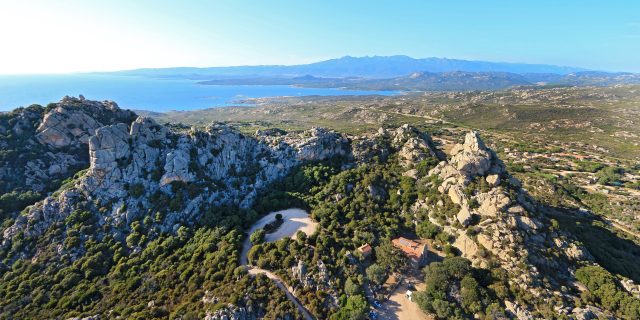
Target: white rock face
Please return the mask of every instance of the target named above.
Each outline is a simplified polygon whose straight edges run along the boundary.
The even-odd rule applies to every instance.
[[[452,147],[450,160],[440,162],[429,174],[438,176],[442,182],[438,189],[441,194],[445,195],[455,204],[460,206],[459,212],[451,218],[444,230],[455,236],[454,246],[475,265],[481,267],[489,264],[485,257],[479,255],[479,245],[488,251],[488,255],[510,274],[519,275],[510,278],[511,283],[544,300],[557,299],[557,289],[543,283],[537,265],[558,270],[557,274],[551,275],[560,279],[569,279],[574,276],[553,256],[549,257],[549,252],[563,256],[570,260],[591,260],[589,253],[564,236],[561,240],[559,235],[549,233],[542,222],[544,218],[536,205],[521,188],[519,181],[507,174],[504,165],[482,141],[476,131],[465,134],[465,142]],[[506,309],[515,317],[521,319],[530,319],[532,314],[528,309],[509,302]],[[474,240],[465,233],[472,222],[471,202],[478,206],[473,212],[479,214],[481,221],[473,228],[477,234]],[[477,189],[470,194],[463,191],[472,183],[477,183],[481,178],[489,187],[489,191]],[[500,181],[509,181],[508,185],[502,186]],[[459,222],[458,228],[454,222]]]
[[[452,150],[451,159],[448,163],[465,175],[470,176],[483,175],[487,173],[491,165],[491,160],[494,158],[495,154],[487,148],[479,137],[477,132],[474,131],[469,133],[465,136],[465,141],[463,145]],[[457,153],[453,153],[454,150]]]
[[[25,108],[12,113],[13,128],[2,128],[0,131],[12,130],[17,135],[29,135],[25,145],[20,148],[44,150],[38,158],[29,160],[24,163],[13,164],[7,163],[0,164],[0,181],[13,181],[12,186],[26,188],[39,192],[47,191],[51,185],[52,180],[68,178],[70,174],[89,164],[87,155],[88,141],[104,123],[130,123],[133,119],[133,113],[127,110],[120,110],[115,103],[107,101],[101,102],[65,97],[60,101],[47,107],[43,114],[41,108],[33,107]],[[5,141],[0,141],[0,149],[6,148]],[[0,187],[0,193],[7,192]]]
[[[494,187],[500,184],[500,178],[498,174],[491,174],[486,177],[486,182],[490,185],[488,186]]]
[[[433,146],[433,143],[430,137],[411,126],[405,124],[395,130],[380,128],[376,134],[362,137],[358,139],[354,139],[352,146],[352,152],[355,159],[360,163],[369,162],[375,157],[382,160],[386,159],[392,152],[397,151],[399,163],[409,169],[429,158],[434,158],[438,159],[442,157]]]
[[[94,134],[96,129],[103,126],[81,110],[76,109],[68,110],[59,105],[53,112],[47,113],[37,130],[39,132],[36,137],[43,143],[57,148],[69,146],[72,142],[77,140],[83,143],[87,143],[90,136]]]
[[[467,205],[463,205],[456,217],[459,222],[464,226],[468,226],[471,222],[472,218],[472,216]]]
[[[190,161],[190,157],[188,153],[181,149],[167,153],[165,163],[164,170],[165,172],[160,181],[160,185],[163,186],[168,184],[174,181],[191,182],[194,178],[193,174],[189,173],[188,166]]]
[[[529,311],[518,304],[507,300],[506,302],[505,300],[505,309],[513,316],[519,320],[526,320],[535,319],[535,317]]]
[[[497,216],[500,213],[508,206],[511,201],[508,196],[503,189],[499,188],[495,188],[486,193],[482,193],[477,196],[477,199],[480,204],[478,211],[481,215],[493,217]]]
[[[87,144],[90,137],[94,135],[96,130],[104,125],[97,118],[104,118],[109,121],[118,120],[124,120],[132,117],[132,112],[125,110],[120,110],[114,102],[109,101],[101,102],[65,97],[58,103],[56,108],[45,114],[44,118],[37,129],[38,134],[35,136],[40,142],[55,148],[67,147],[71,145]]]
[[[321,159],[326,159],[337,155],[339,156],[343,156],[347,155],[348,150],[344,147],[348,144],[348,140],[340,135],[322,128],[313,128],[307,132],[312,136],[309,138],[304,140],[299,143],[294,145],[294,148],[297,149],[297,159],[301,161],[313,161]]]
[[[85,177],[72,189],[62,192],[60,199],[48,198],[42,206],[38,206],[16,221],[15,225],[5,233],[9,239],[17,230],[26,229],[26,233],[36,236],[52,223],[63,219],[71,212],[58,209],[61,199],[75,194],[92,199],[99,205],[112,205],[112,210],[106,213],[104,219],[129,222],[153,207],[148,198],[158,191],[171,195],[175,192],[170,185],[174,181],[188,182],[208,180],[216,182],[187,201],[178,212],[173,212],[167,217],[166,226],[170,230],[176,221],[196,221],[204,203],[211,206],[235,205],[244,208],[250,207],[260,191],[276,180],[287,174],[291,169],[305,161],[319,161],[335,157],[351,158],[351,147],[348,139],[338,133],[318,128],[299,134],[262,135],[257,138],[248,137],[224,125],[213,125],[205,131],[192,131],[187,134],[176,134],[157,124],[151,119],[139,117],[129,125],[122,123],[100,127],[88,140],[90,167]],[[131,197],[127,189],[134,185],[142,185],[143,196]],[[73,201],[64,200],[66,205],[72,207]],[[48,217],[44,220],[38,218],[44,215]]]

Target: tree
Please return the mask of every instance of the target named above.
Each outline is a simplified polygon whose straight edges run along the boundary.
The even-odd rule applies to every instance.
[[[419,237],[427,239],[435,239],[436,235],[440,233],[441,229],[440,227],[432,223],[428,220],[423,220],[423,221],[419,223],[416,227],[416,232]]]
[[[454,314],[454,310],[456,310],[455,306],[456,305],[445,300],[437,299],[432,302],[433,309],[435,312],[438,318],[443,319],[447,319],[451,318]]]
[[[496,304],[490,308],[488,307],[498,302],[493,293],[479,284],[477,277],[481,277],[476,270],[471,267],[470,261],[461,257],[446,258],[441,262],[434,262],[424,269],[425,277],[425,290],[415,294],[415,301],[421,309],[427,312],[434,313],[441,319],[446,319],[454,317],[458,318],[463,317],[464,314],[469,315],[477,314],[486,311],[496,313],[500,313],[500,309],[496,310]]]
[[[245,266],[239,266],[234,269],[234,277],[238,280],[248,273],[247,270]]]
[[[609,185],[618,183],[622,179],[622,175],[623,171],[621,168],[611,167],[607,167],[597,172],[596,177],[597,177],[600,184]]]
[[[474,314],[483,311],[481,291],[480,290],[478,283],[472,275],[468,274],[462,279],[460,283],[461,289],[461,298],[463,307],[467,313]]]
[[[408,264],[406,256],[398,249],[392,245],[391,241],[387,240],[382,242],[379,246],[375,248],[376,258],[377,264],[384,268],[394,272],[402,271],[406,268]]]
[[[283,219],[283,215],[279,213],[275,215],[276,220],[280,221],[281,220]]]
[[[248,252],[247,255],[248,262],[251,264],[255,264],[258,260],[264,251],[262,247],[263,246],[259,244],[251,247]]]
[[[360,320],[365,319],[366,313],[369,307],[365,299],[362,295],[355,295],[347,298],[345,305],[338,312],[331,316],[331,320]]]
[[[373,282],[380,285],[383,284],[387,277],[386,271],[385,268],[384,268],[379,265],[374,263],[367,268],[366,271],[367,278]]]
[[[264,242],[266,233],[265,232],[263,229],[258,229],[252,233],[250,237],[250,240],[253,245],[255,245],[260,244]]]
[[[140,183],[136,183],[132,185],[131,185],[129,189],[130,194],[135,198],[137,198],[143,195],[145,190],[144,185]]]
[[[185,241],[189,235],[190,234],[190,230],[189,228],[184,226],[180,226],[177,231],[177,234],[180,239],[180,240]]]
[[[360,291],[360,287],[357,283],[353,281],[351,277],[349,277],[345,282],[344,289],[345,293],[349,296],[352,296],[358,294]]]
[[[299,229],[296,233],[296,238],[302,243],[306,242],[307,236],[307,234],[300,230]]]
[[[576,279],[584,284],[592,295],[586,295],[582,297],[585,298],[591,296],[606,309],[613,312],[630,319],[636,319],[640,317],[640,302],[618,286],[617,282],[614,276],[605,269],[599,266],[588,266],[580,268],[576,272]]]

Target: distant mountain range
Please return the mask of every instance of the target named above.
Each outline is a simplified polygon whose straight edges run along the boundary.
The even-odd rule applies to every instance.
[[[363,90],[442,91],[493,90],[519,86],[559,85],[570,86],[600,86],[631,83],[640,83],[640,74],[600,72],[573,67],[537,64],[509,63],[433,58],[416,59],[406,56],[391,56],[353,57],[348,56],[337,59],[333,59],[310,64],[286,66],[280,65],[242,66],[199,68],[184,67],[180,68],[140,69],[116,72],[120,75],[162,78],[201,80],[200,84],[215,85],[293,85],[302,87],[359,89]]]
[[[564,75],[544,73],[534,73],[520,74],[504,72],[471,72],[455,71],[453,72],[415,72],[405,76],[381,79],[361,78],[354,77],[342,78],[329,78],[315,77],[310,75],[290,78],[275,77],[230,78],[209,80],[199,82],[206,85],[289,85],[314,88],[339,88],[363,90],[431,91],[458,91],[481,90],[495,90],[518,86],[606,86],[618,84],[625,84],[640,83],[640,75],[628,73],[608,73],[584,71]]]
[[[116,72],[117,74],[128,75],[200,79],[215,77],[261,77],[268,76],[297,77],[307,75],[311,75],[319,77],[338,77],[389,78],[403,76],[417,71],[432,72],[451,72],[455,71],[476,72],[544,73],[555,74],[568,74],[574,72],[587,71],[583,68],[538,64],[512,63],[462,60],[441,58],[424,58],[418,59],[401,55],[391,56],[353,57],[349,56],[308,64],[287,66],[283,65],[238,66],[222,67],[198,68],[189,67],[150,69],[139,69]]]

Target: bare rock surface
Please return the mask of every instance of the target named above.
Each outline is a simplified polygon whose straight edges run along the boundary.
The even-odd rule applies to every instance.
[[[573,302],[559,293],[557,283],[573,279],[573,271],[566,261],[592,261],[591,255],[567,234],[550,230],[548,220],[535,201],[531,199],[521,187],[519,181],[508,174],[503,164],[492,150],[487,147],[477,132],[469,132],[464,137],[464,142],[456,145],[451,149],[450,160],[440,162],[428,175],[437,175],[442,184],[437,189],[455,204],[460,206],[459,212],[451,218],[450,225],[445,227],[446,231],[455,237],[454,246],[475,265],[480,267],[488,265],[490,261],[498,262],[500,267],[506,270],[509,274],[518,275],[510,278],[511,283],[530,293],[541,303],[552,303],[552,301],[562,301],[556,306],[560,309]],[[520,319],[532,319],[532,312],[525,307],[511,303],[506,306],[513,317]],[[470,193],[466,192],[468,186],[473,183],[478,184],[483,183],[488,186],[488,190],[480,190],[476,188]],[[479,215],[480,221],[475,226],[471,224],[472,211]],[[541,274],[540,268],[558,270],[552,274]],[[474,227],[475,239],[468,236],[466,231],[469,227]],[[469,209],[469,203],[476,203],[476,209]],[[555,279],[550,283],[543,281],[545,277]],[[490,254],[480,255],[480,247]]]
[[[71,189],[64,191],[57,197],[51,197],[33,207],[4,232],[6,244],[20,230],[31,236],[36,237],[52,224],[65,218],[71,211],[59,209],[65,206],[73,207],[74,201],[67,201],[68,196],[83,195],[79,198],[93,199],[98,206],[117,205],[100,218],[117,224],[121,221],[128,222],[153,208],[149,198],[159,191],[170,196],[178,191],[179,183],[208,180],[213,181],[216,188],[206,187],[180,209],[170,214],[163,227],[169,231],[177,221],[196,221],[203,204],[218,206],[232,205],[244,208],[249,208],[260,191],[274,181],[284,176],[294,167],[306,161],[319,161],[336,157],[351,158],[350,144],[347,138],[335,132],[319,128],[299,133],[269,135],[264,133],[256,138],[246,136],[225,125],[214,124],[205,131],[192,130],[186,133],[170,132],[149,118],[139,117],[130,124],[118,123],[97,128],[94,134],[87,139],[89,152],[89,171]],[[130,186],[136,186],[143,191],[142,196],[130,197]]]

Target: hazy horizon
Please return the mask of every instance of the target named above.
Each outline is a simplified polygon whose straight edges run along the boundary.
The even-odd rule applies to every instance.
[[[127,69],[105,70],[92,70],[86,71],[64,72],[38,73],[20,73],[0,74],[0,76],[24,76],[73,75],[111,73],[115,73],[124,71],[128,71],[148,69],[169,69],[192,68],[204,69],[211,68],[223,68],[246,67],[275,66],[292,66],[305,65],[340,59],[349,57],[354,58],[392,57],[399,56],[405,56],[409,58],[418,60],[423,59],[435,59],[454,60],[474,62],[482,62],[512,64],[537,65],[545,65],[583,69],[591,71],[616,72],[629,72],[624,70],[611,70],[586,68],[578,65],[563,65],[540,63],[532,63],[524,61],[496,61],[469,59],[461,59],[453,57],[435,57],[431,56],[419,57],[411,56],[404,54],[396,54],[392,55],[365,55],[361,56],[347,55],[302,63],[296,64],[291,63],[273,64],[246,64],[224,65],[200,66],[179,65],[160,67],[143,67]],[[414,70],[417,72],[423,70]]]
[[[370,3],[365,1],[309,3],[289,1],[260,2],[252,1],[234,1],[173,3],[161,1],[111,1],[107,3],[74,0],[55,2],[37,1],[6,1],[0,16],[0,41],[5,49],[0,54],[0,74],[56,74],[115,71],[145,68],[202,67],[305,64],[347,56],[380,56],[405,55],[417,58],[430,57],[465,60],[569,66],[595,70],[640,72],[640,61],[634,57],[640,47],[640,4],[636,2],[599,3],[594,1],[568,1],[560,3],[548,1],[510,3],[461,1],[453,3],[411,1]]]

